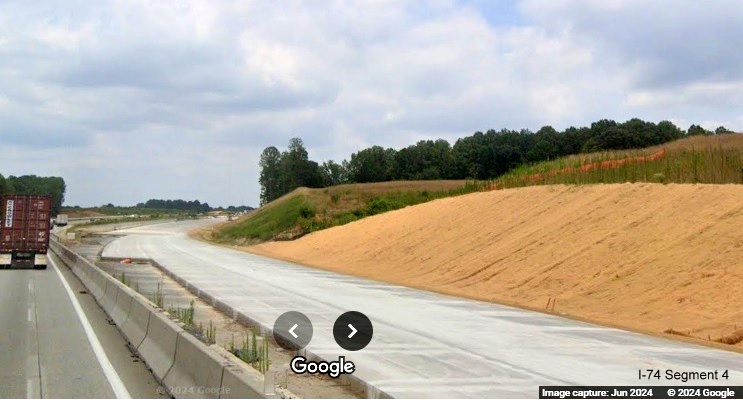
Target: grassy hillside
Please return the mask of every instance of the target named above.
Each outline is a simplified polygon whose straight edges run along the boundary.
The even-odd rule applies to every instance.
[[[276,200],[241,219],[211,232],[208,238],[222,243],[241,244],[271,240],[290,240],[311,232],[348,223],[369,216],[440,198],[475,192],[517,187],[552,184],[578,184],[644,182],[669,183],[743,183],[743,134],[730,134],[715,136],[697,136],[641,150],[616,151],[576,155],[516,169],[493,181],[403,181],[340,185],[324,189],[300,188]]]
[[[274,239],[281,240],[293,239],[307,233],[350,222],[368,216],[439,198],[470,192],[478,188],[466,181],[396,181],[390,182],[340,185],[323,189],[300,188],[268,204],[240,219],[223,225],[218,230],[211,232],[210,239],[220,242],[240,244]]]
[[[699,136],[683,139],[663,145],[639,150],[596,153],[573,156],[516,169],[491,183],[488,187],[497,189],[545,184],[579,184],[602,183],[646,182],[669,183],[743,183],[743,134],[729,134],[716,136]]]

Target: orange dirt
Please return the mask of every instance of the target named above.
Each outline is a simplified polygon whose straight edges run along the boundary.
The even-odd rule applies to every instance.
[[[326,269],[459,296],[544,310],[550,298],[555,312],[616,326],[659,333],[671,331],[710,341],[736,342],[731,348],[743,349],[738,332],[743,326],[743,189],[741,185],[616,184],[579,186],[539,186],[478,193],[439,200],[383,214],[312,234],[292,242],[273,242],[252,246],[246,250]]]

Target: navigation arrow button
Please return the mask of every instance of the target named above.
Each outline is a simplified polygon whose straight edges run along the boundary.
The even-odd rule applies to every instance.
[[[307,346],[313,337],[313,329],[311,321],[302,313],[294,311],[290,311],[281,315],[276,321],[273,328],[273,336],[276,343],[283,348],[290,351],[295,351],[300,350]]]
[[[351,338],[355,335],[357,331],[353,326],[352,324],[348,324],[348,326],[351,330],[352,331],[348,336],[349,340]]]
[[[366,347],[371,341],[373,334],[373,327],[371,321],[363,313],[356,311],[349,311],[338,317],[333,327],[333,334],[337,344],[344,349],[348,351],[357,351]]]

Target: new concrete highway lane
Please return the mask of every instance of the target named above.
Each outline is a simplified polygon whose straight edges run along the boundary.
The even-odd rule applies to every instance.
[[[689,382],[685,384],[743,385],[743,355],[589,324],[559,317],[492,304],[451,297],[319,270],[210,245],[188,238],[183,232],[210,221],[188,221],[116,232],[131,234],[114,241],[104,249],[103,256],[152,258],[203,291],[243,312],[266,327],[271,327],[277,317],[286,311],[295,310],[305,313],[314,323],[314,335],[307,349],[330,361],[343,354],[356,364],[358,377],[390,395],[397,397],[537,397],[539,385],[674,385],[682,382],[638,379],[638,369],[689,371],[729,370],[729,380]],[[346,352],[333,341],[332,327],[336,317],[349,310],[364,312],[374,324],[374,337],[366,348],[357,352]]]
[[[162,397],[158,392],[159,385],[141,363],[134,362],[125,342],[116,329],[107,322],[105,315],[72,274],[61,262],[57,262],[46,270],[0,270],[0,398],[111,398],[129,395],[136,397]],[[118,368],[106,371],[99,360],[102,356],[92,344],[85,327],[60,276],[65,278],[89,327],[100,345],[106,348],[102,353]],[[126,378],[129,390],[115,392],[111,380]]]

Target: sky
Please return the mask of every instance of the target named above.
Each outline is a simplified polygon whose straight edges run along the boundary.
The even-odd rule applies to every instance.
[[[555,0],[494,1],[484,0],[265,1],[173,0],[49,1],[1,0],[0,15],[0,174],[62,176],[67,183],[66,206],[133,205],[151,198],[197,200],[214,205],[259,205],[258,159],[265,146],[286,147],[291,137],[302,137],[313,161],[349,159],[351,153],[373,145],[401,148],[423,139],[455,139],[490,129],[537,129],[548,124],[559,130],[606,118],[622,121],[635,117],[656,122],[667,119],[685,129],[694,122],[712,130],[720,125],[743,132],[743,9],[739,1]]]

